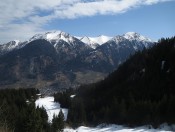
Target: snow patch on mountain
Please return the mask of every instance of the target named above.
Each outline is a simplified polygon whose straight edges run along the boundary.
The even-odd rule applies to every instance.
[[[108,42],[113,41],[117,44],[121,42],[126,42],[128,40],[124,37],[119,35],[114,37]]]
[[[91,41],[92,41],[99,44],[100,45],[104,44],[105,43],[111,39],[112,37],[101,35],[97,37],[89,37]]]
[[[15,48],[19,45],[20,41],[18,40],[14,40],[14,42],[13,40],[9,46],[10,51],[11,50]]]
[[[33,36],[33,37],[29,39],[29,42],[40,39],[44,39],[50,42],[53,41],[57,42],[56,43],[60,41],[61,40],[62,40],[70,44],[71,44],[75,41],[75,37],[74,37],[67,33],[60,31],[56,31],[52,32],[48,32],[44,34],[37,34]]]
[[[14,41],[16,44],[17,46],[20,42],[20,40],[14,40]]]
[[[81,41],[87,44],[90,44],[88,45],[95,43],[91,41],[89,37],[86,36],[81,38],[79,36],[78,39],[79,37]]]
[[[90,46],[91,48],[95,49],[100,45],[96,42],[92,41],[89,37],[85,36],[85,37],[80,38],[81,41],[86,44]]]
[[[11,41],[5,44],[1,45],[0,46],[0,51],[3,52],[7,52],[11,51],[15,49],[19,49],[23,47],[25,44],[25,42],[21,42],[18,40],[15,40]]]
[[[89,37],[85,36],[81,38],[82,37],[77,37],[77,38],[86,44],[88,44],[91,48],[95,49],[99,46],[105,43],[111,39],[112,37],[107,36],[103,35],[101,35],[97,37]]]
[[[46,39],[49,40],[56,40],[61,38],[62,37],[61,34],[63,32],[59,31],[54,31],[56,32],[48,32],[44,35],[46,35]]]
[[[140,41],[153,42],[152,40],[146,37],[139,34],[140,33],[132,32],[127,32],[127,33],[123,35],[123,37],[129,40],[136,40]]]
[[[50,32],[46,33],[46,39],[50,41],[55,40],[57,41],[62,40],[68,43],[73,43],[75,38],[67,33],[60,31],[56,31],[54,32]]]

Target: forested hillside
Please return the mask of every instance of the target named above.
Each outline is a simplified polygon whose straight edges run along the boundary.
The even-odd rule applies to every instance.
[[[170,124],[175,123],[175,117],[174,119],[175,111],[175,37],[168,39],[161,39],[155,46],[150,49],[146,49],[142,52],[138,52],[123,64],[119,66],[118,70],[117,70],[111,74],[104,80],[94,84],[82,86],[79,89],[76,96],[72,99],[70,108],[68,118],[69,123],[74,125],[74,126],[85,123],[86,124],[113,123],[120,124],[124,124],[132,126],[150,124],[154,125],[155,127],[160,124],[166,122]]]
[[[9,132],[13,131],[14,132],[30,132],[41,131],[46,132],[44,131],[49,131],[49,125],[47,121],[47,114],[44,108],[35,107],[35,101],[37,96],[36,95],[39,91],[35,89],[21,89],[17,90],[13,89],[8,89],[4,90],[0,90],[0,131]]]

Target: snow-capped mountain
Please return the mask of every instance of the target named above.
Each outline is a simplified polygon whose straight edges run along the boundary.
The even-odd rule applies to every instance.
[[[109,41],[115,41],[117,45],[120,41],[124,41],[129,40],[130,42],[137,43],[137,45],[140,45],[141,42],[147,49],[149,46],[148,42],[149,43],[153,43],[153,41],[152,40],[137,33],[133,32],[127,32],[127,33],[120,36],[120,35],[113,37],[102,35],[101,35],[97,37],[86,37],[88,36],[82,37],[76,37],[62,31],[52,31],[54,32],[49,32],[42,34],[37,34],[32,37],[27,41],[23,42],[21,42],[18,40],[11,41],[6,44],[0,45],[0,53],[1,55],[9,52],[13,50],[22,48],[23,47],[27,44],[35,40],[44,39],[48,41],[57,49],[63,45],[62,46],[63,48],[67,47],[64,45],[68,45],[74,47],[81,46],[83,45],[90,48],[95,49],[100,46],[104,44]],[[137,46],[135,46],[135,49],[137,49]],[[67,43],[62,45],[62,43]]]
[[[75,37],[67,33],[60,31],[55,31],[53,32],[49,32],[42,34],[37,34],[32,37],[26,42],[12,41],[6,44],[0,46],[0,88],[5,86],[12,87],[16,86],[25,87],[38,87],[36,88],[46,87],[63,88],[74,87],[81,84],[88,83],[92,83],[99,80],[104,78],[108,73],[114,70],[122,63],[131,55],[137,51],[146,48],[148,48],[153,45],[153,42],[149,39],[137,33],[130,32],[123,35],[118,35],[114,37],[110,37],[102,35],[98,37]]]
[[[62,31],[56,31],[52,32],[48,32],[43,34],[37,34],[33,36],[33,37],[29,39],[29,42],[31,42],[35,40],[44,39],[48,41],[57,49],[57,48],[62,46],[64,49],[66,46],[70,46],[76,48],[74,47],[80,46],[81,48],[82,44],[84,46],[88,46],[85,44],[81,42],[83,41],[81,41],[75,37],[69,34]]]
[[[33,37],[29,39],[29,42],[40,39],[44,39],[50,42],[52,41],[56,41],[57,42],[61,40],[62,40],[70,44],[74,43],[74,42],[76,38],[67,33],[66,33],[62,31],[52,31],[54,32],[49,32],[42,34],[37,34],[33,36]]]
[[[111,39],[112,37],[101,35],[97,37],[87,37],[87,36],[80,38],[82,37],[78,37],[80,40],[86,44],[88,44],[91,48],[95,49],[99,46],[105,43]]]
[[[19,49],[25,46],[26,44],[26,42],[21,42],[18,40],[15,40],[11,41],[5,44],[1,45],[0,46],[0,55],[4,54],[16,49]]]
[[[146,47],[144,48],[149,48],[150,44],[149,46],[149,43],[153,43],[154,42],[150,39],[137,33],[133,32],[129,32],[125,34],[122,36],[130,41],[137,43],[139,46],[141,43]]]
[[[122,36],[125,37],[127,39],[132,40],[145,41],[150,42],[154,42],[152,40],[139,34],[135,32],[128,32]]]
[[[153,46],[154,43],[150,40],[145,37],[142,36],[137,33],[129,34],[131,33],[127,33],[123,35],[118,35],[114,37],[105,43],[98,47],[93,51],[91,52],[84,58],[83,59],[87,64],[91,64],[92,65],[94,69],[98,69],[104,72],[107,72],[118,67],[121,64],[131,55],[135,53],[136,51],[140,51],[144,49],[144,48],[148,48],[152,46]],[[101,65],[101,64],[105,65],[105,67]],[[129,37],[126,37],[127,36]]]
[[[89,37],[91,41],[92,41],[99,44],[100,45],[104,44],[105,43],[111,39],[112,37],[101,35],[97,37]]]
[[[0,45],[0,55],[2,55],[9,52],[13,50],[22,48],[26,45],[29,44],[34,41],[39,40],[44,40],[48,41],[51,45],[53,45],[60,57],[64,57],[64,53],[65,54],[69,53],[69,58],[72,57],[74,57],[83,52],[86,50],[90,50],[91,48],[90,46],[84,43],[80,40],[73,36],[72,36],[69,34],[62,31],[52,31],[54,32],[49,32],[41,34],[37,34],[32,37],[27,41],[26,42],[12,41],[6,44],[2,45]],[[67,58],[65,57],[64,59],[66,60]]]
[[[110,46],[112,43],[117,45],[119,47],[126,46],[132,48],[133,48],[137,51],[138,50],[142,50],[144,48],[149,48],[154,42],[150,39],[139,34],[134,32],[127,32],[127,33],[122,35],[118,35],[114,37],[108,41],[107,42]]]
[[[101,35],[97,37],[86,37],[88,36],[82,37],[76,37],[86,44],[88,44],[91,48],[95,49],[99,46],[102,45],[111,40],[116,42],[117,43],[121,41],[125,41],[126,40],[131,41],[135,41],[139,42],[138,44],[140,43],[145,44],[146,49],[147,48],[150,46],[146,44],[148,43],[152,43],[154,42],[150,39],[139,34],[140,33],[131,32],[127,32],[127,33],[122,35],[118,35],[114,37],[112,37]]]

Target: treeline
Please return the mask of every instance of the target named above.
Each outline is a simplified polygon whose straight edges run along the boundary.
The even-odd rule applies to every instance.
[[[35,101],[37,98],[36,94],[40,92],[36,89],[30,88],[32,89],[20,89],[14,90],[16,89],[10,89],[0,90],[0,131],[9,132],[56,132],[59,130],[60,132],[63,131],[64,125],[64,116],[62,112],[57,116],[54,116],[52,123],[48,123],[48,116],[45,109],[43,107],[41,108],[35,106]],[[60,125],[54,125],[56,124],[62,124]]]
[[[79,98],[75,98],[76,96],[77,91],[73,89],[68,89],[62,92],[59,92],[54,94],[54,101],[60,103],[60,107],[62,108],[66,108],[69,109],[67,122],[66,122],[68,125],[73,127],[74,128],[75,128],[81,125],[86,125],[86,114],[84,110],[84,105],[81,99],[79,101]],[[73,95],[73,97],[70,96]]]
[[[94,84],[82,86],[77,91],[76,95],[71,101],[68,117],[68,122],[74,126],[82,125],[82,123],[91,125],[95,124],[104,123],[110,123],[123,124],[131,126],[143,125],[147,124],[151,124],[156,127],[162,123],[166,122],[171,124],[175,123],[175,117],[174,119],[175,111],[175,53],[175,37],[168,39],[161,39],[155,46],[150,49],[146,49],[142,52],[138,52],[129,59],[119,67],[116,71],[111,74],[104,80]]]
[[[61,107],[61,108],[65,108],[69,109],[71,104],[71,97],[70,96],[74,94],[75,94],[75,90],[74,90],[71,88],[64,91],[60,92],[54,94],[54,100],[55,102],[59,102]]]
[[[36,94],[40,92],[39,91],[35,89],[31,88],[32,89],[17,89],[19,90],[12,89],[0,90],[0,102],[1,110],[0,118],[1,126],[7,128],[12,131],[17,132],[21,131],[22,132],[29,132],[40,131],[44,130],[47,126],[47,114],[44,108],[36,108],[35,106]]]

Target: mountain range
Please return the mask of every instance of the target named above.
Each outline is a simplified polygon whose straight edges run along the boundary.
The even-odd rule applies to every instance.
[[[139,34],[134,32],[129,32],[123,35],[119,35],[112,37],[102,35],[97,37],[77,37],[61,31],[56,31],[52,32],[48,32],[43,34],[37,34],[32,37],[28,40],[23,42],[16,40],[7,43],[0,46],[0,88],[9,88],[30,87],[43,88],[55,90],[67,88],[72,87],[77,87],[78,85],[96,82],[102,79],[107,75],[114,70],[130,56],[136,52],[153,46],[154,42],[150,39]]]

